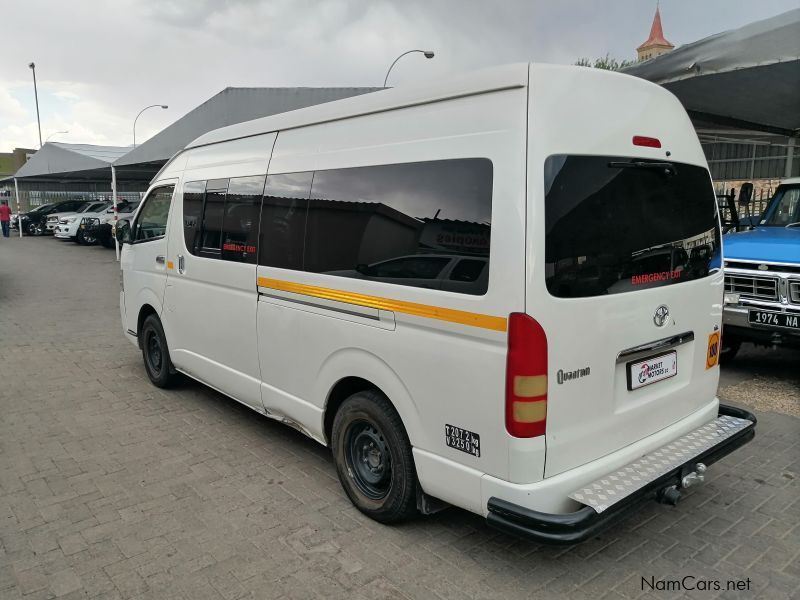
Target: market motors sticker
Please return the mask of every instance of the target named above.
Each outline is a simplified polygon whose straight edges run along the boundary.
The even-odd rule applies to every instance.
[[[715,332],[710,334],[708,340],[707,356],[706,361],[706,369],[712,368],[718,365],[720,349],[720,332]]]

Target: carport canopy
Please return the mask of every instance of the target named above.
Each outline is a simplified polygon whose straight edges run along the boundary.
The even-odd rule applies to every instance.
[[[625,73],[643,78],[661,85],[676,95],[686,108],[696,125],[712,125],[772,133],[787,136],[797,136],[800,132],[800,8],[685,45],[671,52],[624,69]]]
[[[375,91],[383,89],[375,87],[344,87],[338,88],[288,87],[241,88],[229,86],[114,162],[118,178],[137,174],[153,177],[165,163],[189,143],[207,132],[230,125]]]
[[[12,176],[18,180],[59,181],[111,181],[111,163],[130,151],[130,147],[106,146],[83,144],[72,144],[56,142],[47,142]]]

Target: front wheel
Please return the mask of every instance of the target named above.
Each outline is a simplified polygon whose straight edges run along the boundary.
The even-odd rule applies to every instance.
[[[375,520],[384,523],[392,523],[406,520],[415,514],[417,481],[411,445],[399,415],[386,397],[376,390],[367,390],[355,394],[346,400],[339,409],[334,420],[332,434],[332,446],[336,468],[341,483],[346,493],[358,510]]]
[[[170,358],[169,351],[163,328],[157,316],[153,314],[146,318],[139,333],[139,337],[142,351],[145,369],[151,382],[158,387],[167,388],[175,382],[177,376]]]

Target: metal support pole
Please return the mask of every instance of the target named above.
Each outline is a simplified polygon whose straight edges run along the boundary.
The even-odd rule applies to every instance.
[[[111,169],[112,178],[111,181],[113,205],[114,214],[113,221],[114,223],[113,230],[116,235],[116,229],[118,217],[117,196],[117,189],[116,172],[114,167],[112,164]],[[120,261],[120,248],[115,234],[115,248],[116,260]]]
[[[788,141],[787,153],[787,157],[784,176],[786,178],[790,178],[792,174],[793,161],[796,142],[796,137],[790,137]]]
[[[22,225],[20,205],[20,197],[17,178],[14,178],[14,182],[16,198],[17,213],[19,234],[20,238],[24,237],[23,236],[22,229]]]

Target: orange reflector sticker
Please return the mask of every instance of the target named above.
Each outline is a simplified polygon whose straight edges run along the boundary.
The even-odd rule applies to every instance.
[[[174,262],[172,261],[168,261],[167,264],[167,268],[168,270],[172,270],[174,267]]]
[[[718,365],[720,350],[720,332],[715,332],[709,335],[706,362],[706,369],[712,368]]]
[[[519,401],[513,401],[513,417],[515,421],[522,423],[531,423],[543,421],[546,417],[547,401],[535,401],[531,402]]]
[[[547,395],[547,375],[539,375],[537,376],[514,376],[514,395],[521,398],[532,398]]]

